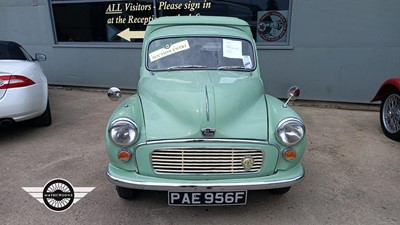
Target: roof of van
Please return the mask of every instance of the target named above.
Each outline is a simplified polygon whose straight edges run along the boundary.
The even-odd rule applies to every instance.
[[[250,36],[252,35],[249,24],[245,21],[234,17],[208,16],[170,16],[168,17],[160,17],[151,21],[147,26],[146,33],[151,33],[155,30],[164,27],[175,25],[203,25],[232,27],[243,30],[245,32]]]
[[[231,26],[229,25],[238,26],[249,26],[249,24],[243,20],[233,17],[210,16],[209,16],[170,16],[166,17],[160,17],[155,19],[148,24],[148,26],[161,25],[170,25],[174,24],[179,25],[197,24],[206,25],[224,25]]]

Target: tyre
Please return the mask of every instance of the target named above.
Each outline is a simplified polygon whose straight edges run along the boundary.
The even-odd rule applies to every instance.
[[[391,139],[398,141],[400,141],[400,92],[394,90],[389,93],[389,95],[384,99],[383,99],[381,104],[380,111],[380,123],[384,134]]]
[[[135,198],[136,192],[135,194],[135,190],[131,189],[118,186],[116,186],[116,189],[119,197],[125,199],[130,200],[134,198]]]
[[[46,109],[44,113],[40,116],[31,120],[31,125],[34,126],[50,126],[52,122],[52,119],[50,107],[49,101],[48,99]]]
[[[290,187],[283,187],[285,188],[270,189],[270,192],[277,195],[281,195],[286,193],[292,188]]]

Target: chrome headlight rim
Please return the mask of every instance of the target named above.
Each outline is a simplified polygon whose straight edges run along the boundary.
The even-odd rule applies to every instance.
[[[306,133],[306,129],[303,121],[297,118],[295,118],[289,117],[291,118],[286,118],[280,121],[278,124],[275,132],[277,140],[283,145],[289,147],[293,146],[299,143],[304,137]],[[296,125],[301,128],[301,133],[300,137],[295,140],[290,142],[286,140],[286,141],[282,139],[281,134],[280,136],[281,131],[284,131],[284,128],[293,123],[297,123]]]
[[[109,137],[112,141],[115,144],[124,147],[131,145],[137,141],[139,137],[139,130],[137,124],[132,120],[128,118],[122,117],[123,118],[118,118],[112,121],[109,127],[108,132]],[[127,126],[128,129],[131,135],[131,131],[133,135],[129,140],[130,141],[123,141],[121,142],[116,139],[116,133],[115,128],[121,127],[122,126]]]

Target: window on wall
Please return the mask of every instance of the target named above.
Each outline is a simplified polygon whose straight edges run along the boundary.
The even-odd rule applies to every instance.
[[[58,0],[52,2],[52,9],[53,13],[55,30],[57,42],[117,42],[128,41],[121,37],[121,32],[126,31],[129,27],[129,31],[144,31],[148,22],[154,18],[153,7],[153,0],[131,1],[84,1]],[[137,38],[135,39],[129,39],[129,41],[142,42],[142,39]]]
[[[245,20],[250,24],[254,39],[261,45],[288,45],[290,36],[291,8],[292,0],[129,0],[123,1],[101,0],[51,0],[54,21],[56,42],[142,42],[142,38],[143,32],[149,22],[157,17],[168,16],[182,16],[186,15],[195,16],[213,15],[214,16],[227,16],[236,17]]]

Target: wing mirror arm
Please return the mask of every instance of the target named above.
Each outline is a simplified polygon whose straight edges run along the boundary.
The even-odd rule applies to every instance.
[[[286,108],[290,100],[294,100],[298,97],[300,96],[300,88],[297,86],[293,86],[289,88],[287,94],[288,98],[286,102],[284,103],[283,107]]]
[[[108,98],[113,101],[118,101],[122,96],[120,89],[115,87],[111,87],[108,91],[107,94]]]

